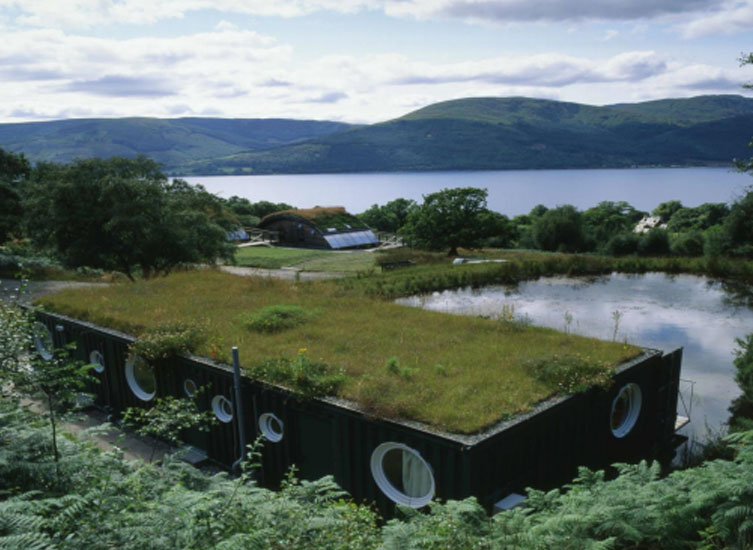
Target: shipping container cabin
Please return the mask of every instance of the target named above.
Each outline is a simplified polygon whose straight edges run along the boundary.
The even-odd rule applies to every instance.
[[[51,353],[52,347],[75,342],[77,358],[94,364],[98,382],[89,388],[97,405],[116,415],[129,406],[148,407],[157,396],[196,396],[200,407],[213,411],[219,421],[208,433],[188,432],[185,441],[208,460],[229,469],[241,455],[239,425],[245,425],[245,441],[264,437],[260,483],[275,488],[293,464],[303,479],[316,479],[329,474],[356,499],[375,503],[384,514],[392,515],[396,504],[420,508],[433,499],[461,499],[473,495],[490,511],[514,505],[527,487],[550,489],[572,480],[579,466],[603,468],[615,463],[656,456],[671,447],[675,430],[681,349],[666,355],[651,349],[616,369],[612,386],[606,390],[597,388],[540,402],[531,411],[506,419],[479,433],[468,435],[443,432],[418,422],[380,418],[364,413],[356,403],[333,398],[304,399],[283,388],[242,377],[239,402],[235,400],[232,367],[195,356],[183,356],[151,364],[127,354],[131,336],[53,313],[39,311],[35,342],[40,354]]]
[[[357,218],[346,212],[343,207],[317,207],[309,209],[296,209],[282,211],[270,214],[264,217],[259,224],[260,229],[276,232],[279,236],[278,244],[285,246],[330,249],[335,250],[372,247],[379,244],[379,240],[367,225]]]

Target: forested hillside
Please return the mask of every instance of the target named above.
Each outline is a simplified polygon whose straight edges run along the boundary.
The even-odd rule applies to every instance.
[[[189,166],[186,173],[289,173],[436,170],[581,168],[729,164],[731,157],[747,157],[753,125],[753,99],[736,96],[702,96],[702,97],[600,107],[546,100],[522,98],[477,98],[456,100],[434,104],[392,121],[351,129],[301,143],[261,151],[236,154],[224,158],[197,162]]]
[[[23,152],[31,161],[49,161],[65,163],[77,158],[107,158],[115,156],[133,157],[143,154],[162,164],[169,172],[179,172],[186,163],[226,156],[243,151],[257,151],[321,136],[348,128],[347,124],[324,121],[310,121],[283,119],[235,119],[201,118],[162,119],[150,118],[121,118],[117,119],[75,119],[55,121],[12,124],[0,124],[0,147],[12,152]]]

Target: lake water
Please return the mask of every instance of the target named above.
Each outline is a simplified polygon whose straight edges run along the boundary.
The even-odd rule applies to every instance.
[[[753,178],[726,168],[654,168],[648,169],[539,170],[513,171],[381,173],[188,177],[189,183],[201,183],[211,192],[226,198],[235,195],[254,201],[284,202],[299,207],[341,205],[353,213],[360,213],[374,204],[382,204],[400,197],[421,201],[423,195],[451,187],[475,187],[488,189],[488,205],[491,209],[509,216],[527,213],[539,203],[551,207],[569,203],[580,209],[586,209],[604,200],[618,201],[625,200],[640,210],[651,211],[660,203],[670,200],[681,200],[684,205],[693,207],[705,202],[728,202],[739,196],[747,185],[753,184]]]
[[[534,324],[605,339],[612,339],[617,328],[617,340],[668,352],[678,347],[684,347],[681,378],[694,381],[691,423],[682,433],[703,441],[708,427],[716,431],[728,418],[728,405],[741,393],[734,380],[733,351],[736,347],[735,340],[753,331],[753,310],[750,289],[735,287],[697,276],[650,273],[643,275],[614,274],[596,278],[543,278],[510,286],[495,286],[479,289],[463,289],[401,299],[399,303],[444,312],[471,315],[498,316],[504,307],[513,309],[516,318],[529,320]],[[685,398],[690,398],[690,384],[681,384]],[[615,327],[615,312],[619,312],[619,324]]]

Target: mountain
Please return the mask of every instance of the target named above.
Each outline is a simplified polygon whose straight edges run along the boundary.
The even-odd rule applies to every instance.
[[[577,168],[691,165],[730,165],[732,158],[748,158],[753,154],[747,146],[753,136],[753,99],[730,95],[723,95],[600,106],[519,97],[460,99],[433,104],[396,119],[367,126],[354,126],[341,123],[278,119],[154,118],[90,119],[0,125],[0,147],[16,152],[23,151],[31,160],[67,161],[79,157],[145,154],[163,163],[167,172],[182,175],[294,173],[388,171]]]
[[[729,165],[732,158],[747,158],[752,154],[747,145],[753,135],[753,99],[736,96],[701,96],[687,99],[671,99],[631,104],[618,104],[599,107],[558,101],[523,98],[479,98],[461,99],[434,104],[387,122],[349,129],[295,144],[259,151],[239,153],[208,161],[195,162],[186,166],[186,173],[282,173],[449,170],[576,168],[689,165]]]
[[[234,119],[200,118],[159,119],[153,118],[123,118],[119,119],[77,119],[43,122],[0,124],[0,147],[13,152],[23,152],[33,161],[67,162],[76,158],[146,155],[162,163],[167,171],[174,172],[187,163],[230,155],[240,152],[257,151],[318,137],[348,128],[348,124],[324,121],[305,121],[285,119]]]

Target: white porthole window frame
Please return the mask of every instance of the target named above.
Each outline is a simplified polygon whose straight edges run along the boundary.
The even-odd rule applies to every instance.
[[[385,442],[376,447],[371,456],[370,465],[373,478],[379,488],[389,499],[398,504],[414,508],[420,508],[425,506],[431,502],[434,496],[436,488],[433,470],[430,465],[421,455],[418,451],[402,443],[394,442]],[[411,454],[428,471],[430,483],[429,489],[425,495],[417,497],[413,497],[396,488],[389,479],[384,469],[383,461],[388,452],[396,450]]]
[[[143,358],[138,355],[132,355],[127,359],[125,367],[125,377],[131,392],[139,399],[146,402],[153,400],[157,392],[157,382],[153,367]],[[135,371],[137,364],[144,366],[151,371],[153,381],[154,389],[151,393],[142,388],[136,378]]]
[[[53,358],[54,352],[54,341],[52,333],[46,325],[38,321],[33,324],[33,341],[35,349],[41,358],[45,360],[49,360]]]
[[[637,422],[642,409],[642,392],[640,386],[634,383],[628,383],[621,388],[612,402],[609,420],[612,433],[616,438],[623,438],[631,433]],[[614,422],[614,416],[619,403],[623,399],[627,399],[626,411],[617,426]]]
[[[223,395],[215,395],[211,402],[212,409],[216,417],[220,422],[227,423],[232,422],[234,414],[232,402]]]
[[[273,413],[267,412],[260,415],[258,422],[259,429],[266,439],[271,442],[278,442],[282,440],[284,436],[284,423]],[[279,429],[275,428],[274,423],[278,423]]]
[[[195,397],[198,391],[198,387],[195,381],[189,377],[184,380],[183,387],[184,393],[187,397],[191,398]]]
[[[100,373],[104,372],[105,368],[105,362],[103,354],[98,350],[92,350],[89,355],[89,364],[93,365],[93,369],[96,373]]]

